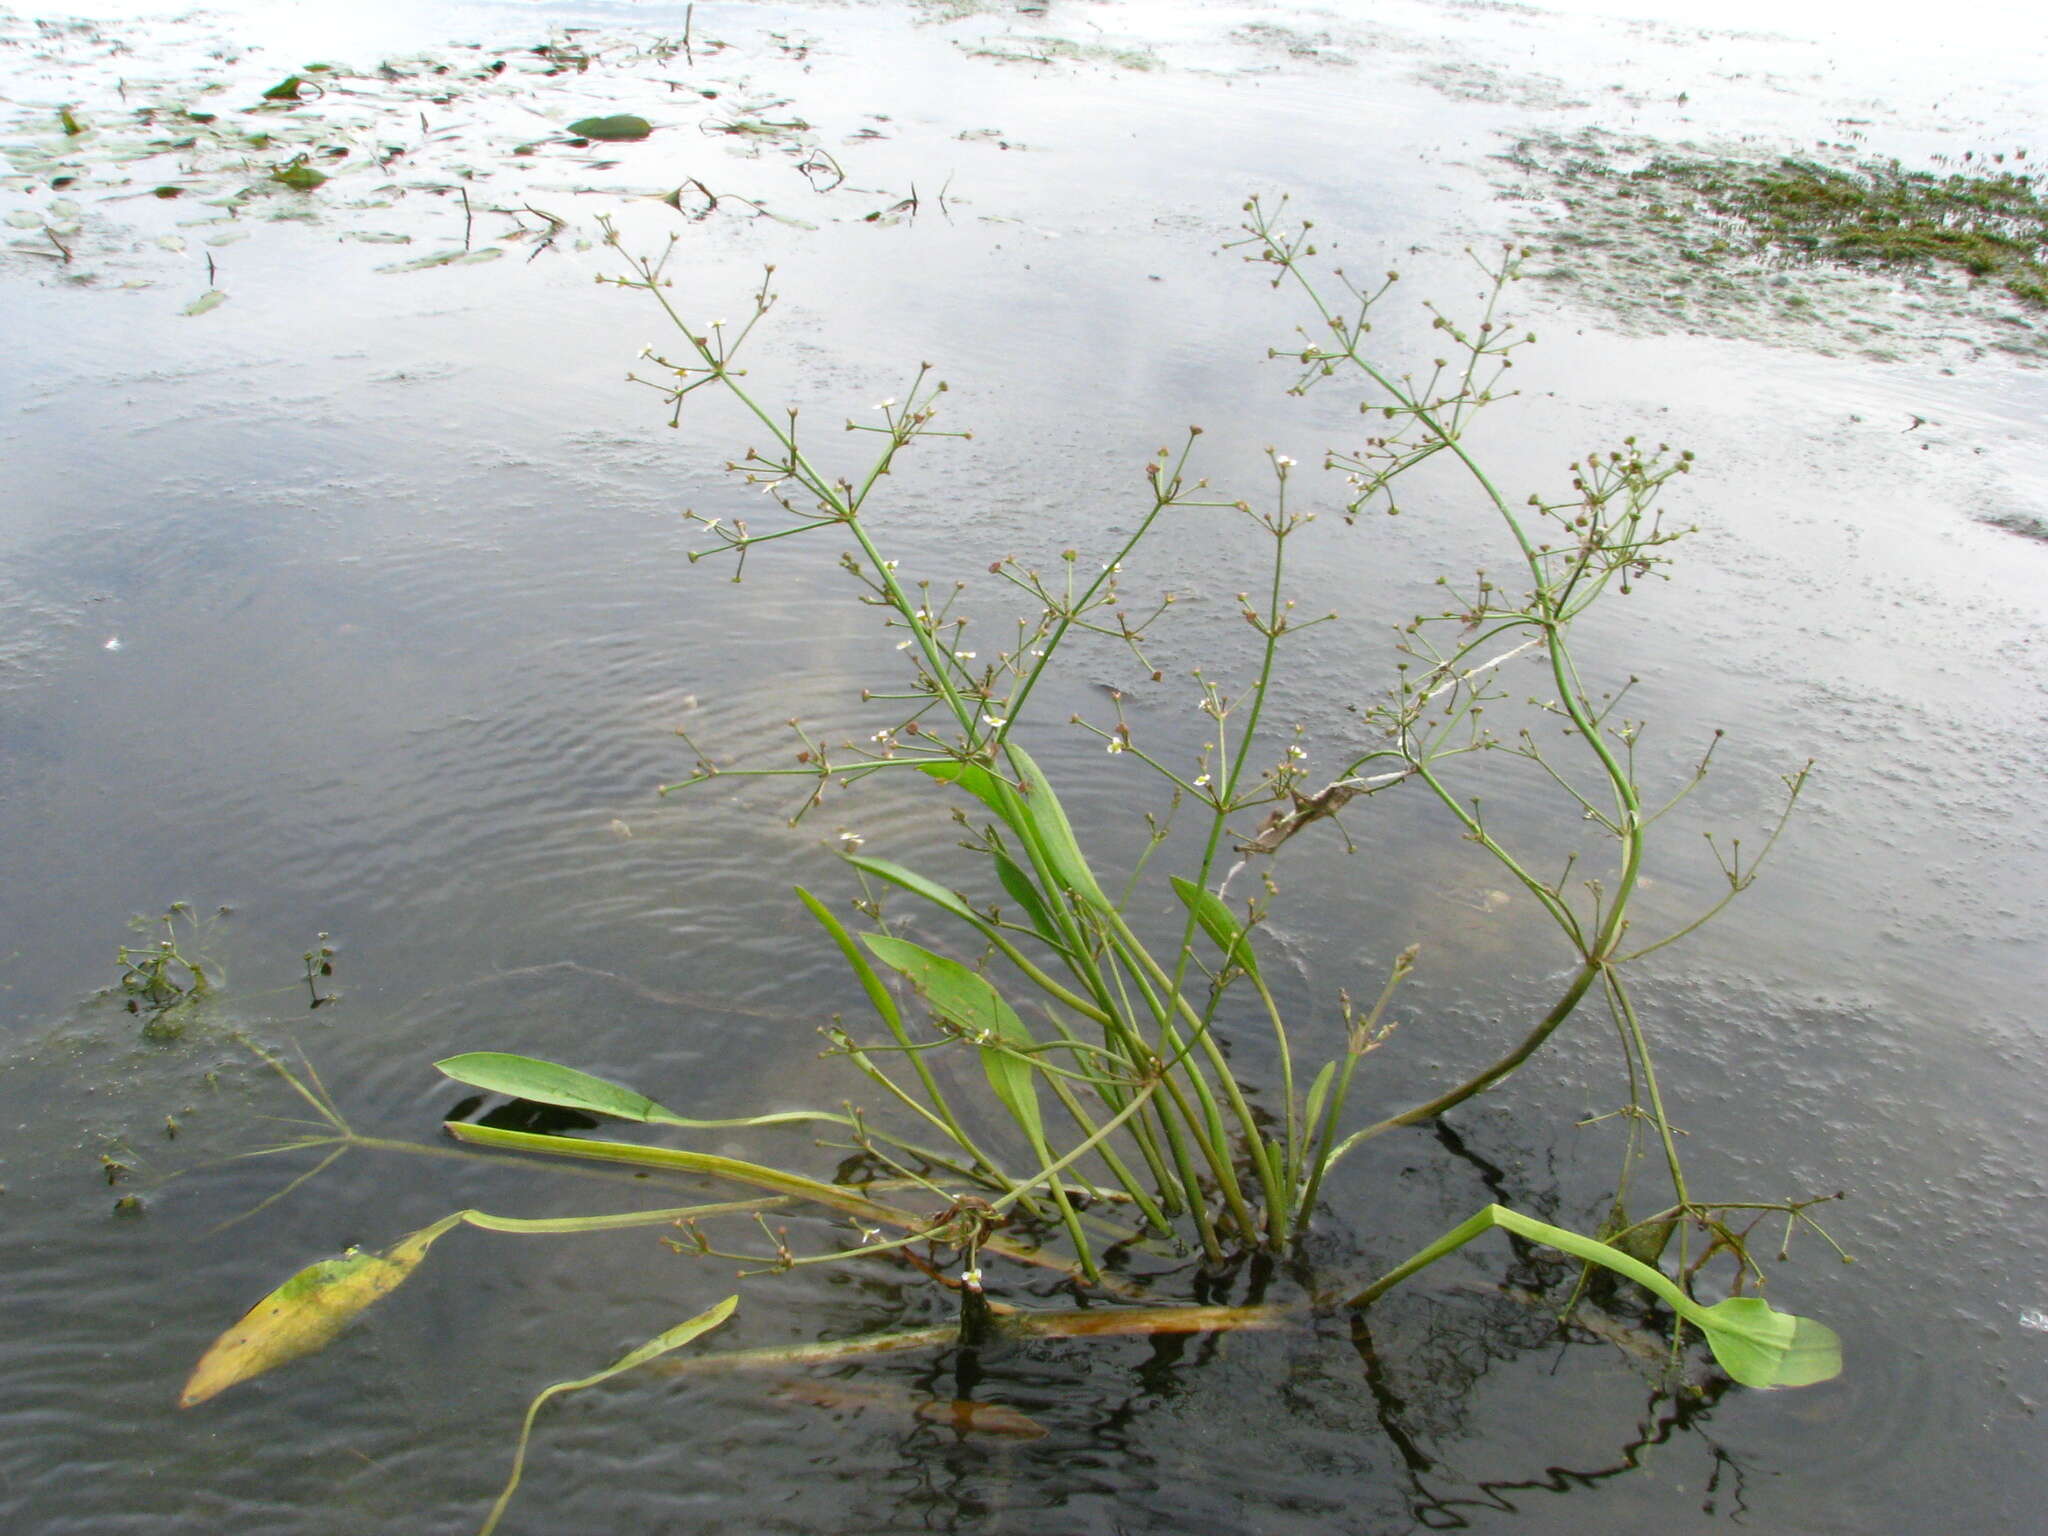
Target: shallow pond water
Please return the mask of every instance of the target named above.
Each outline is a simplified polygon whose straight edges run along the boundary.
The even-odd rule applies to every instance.
[[[797,882],[847,896],[840,841],[939,869],[956,834],[943,805],[875,782],[788,826],[789,795],[719,785],[657,800],[702,746],[735,760],[789,751],[792,715],[837,734],[869,728],[858,690],[891,677],[889,640],[835,582],[836,544],[769,545],[734,586],[680,513],[754,517],[761,498],[722,472],[746,424],[708,405],[671,433],[657,398],[625,381],[658,317],[610,286],[598,217],[671,260],[685,314],[740,316],[766,262],[782,300],[755,343],[754,383],[836,428],[938,363],[969,441],[921,446],[887,513],[901,561],[1007,614],[989,560],[1100,551],[1142,508],[1144,456],[1199,421],[1204,472],[1256,492],[1269,443],[1308,462],[1356,430],[1347,398],[1290,399],[1266,354],[1299,317],[1221,245],[1247,192],[1288,192],[1346,254],[1454,310],[1474,286],[1462,245],[1545,237],[1547,204],[1513,146],[1592,132],[1781,153],[1827,143],[1914,160],[2025,148],[2045,108],[2040,29],[1990,4],[1933,34],[1820,15],[1788,35],[1762,16],[1649,21],[1592,7],[963,4],[273,7],[170,17],[111,3],[74,24],[0,11],[0,466],[0,1211],[8,1288],[0,1520],[22,1532],[473,1530],[500,1482],[523,1403],[724,1294],[728,1273],[629,1232],[561,1244],[464,1232],[326,1353],[188,1412],[172,1404],[206,1342],[284,1274],[356,1242],[375,1247],[462,1205],[539,1216],[639,1197],[595,1175],[358,1150],[279,1197],[318,1154],[253,1157],[305,1109],[237,1037],[307,1060],[360,1132],[427,1143],[465,1096],[428,1064],[459,1049],[529,1050],[633,1081],[688,1115],[833,1102],[847,1091],[814,1031],[860,998],[788,892]],[[1766,876],[1711,928],[1650,961],[1641,989],[1697,1184],[1722,1198],[1825,1194],[1851,1269],[1803,1241],[1771,1294],[1844,1334],[1846,1375],[1800,1393],[1668,1392],[1626,1329],[1557,1331],[1530,1293],[1556,1276],[1504,1247],[1471,1249],[1375,1311],[1369,1349],[1334,1321],[1276,1334],[1016,1346],[963,1383],[950,1353],[873,1361],[799,1392],[735,1378],[619,1380],[553,1410],[507,1528],[756,1531],[2019,1530],[2047,1498],[2036,1415],[2048,1378],[2040,773],[2048,731],[2048,468],[2040,316],[1953,305],[1903,280],[1884,291],[1885,360],[1846,327],[1759,311],[1726,325],[1645,301],[1613,265],[1514,291],[1540,341],[1481,436],[1517,488],[1559,483],[1567,460],[1637,429],[1698,453],[1673,512],[1700,525],[1671,574],[1588,626],[1583,659],[1610,683],[1634,674],[1645,774],[1677,784],[1718,727],[1716,772],[1668,825],[1643,921],[1679,920],[1714,890],[1700,832],[1759,837],[1788,770],[1819,767]],[[1419,941],[1425,960],[1362,1112],[1394,1110],[1492,1053],[1567,958],[1453,831],[1390,800],[1338,838],[1296,840],[1268,940],[1311,1019]],[[1616,1053],[1595,1019],[1442,1128],[1384,1138],[1335,1181],[1312,1257],[1321,1275],[1368,1275],[1496,1197],[1590,1227],[1611,1197],[1618,1154]],[[1445,482],[1395,520],[1321,521],[1296,575],[1303,610],[1345,615],[1305,637],[1283,706],[1321,762],[1355,744],[1346,707],[1385,686],[1389,626],[1497,549]],[[1153,791],[1062,718],[1103,719],[1110,685],[1144,739],[1186,757],[1202,740],[1186,668],[1245,664],[1224,605],[1192,602],[1152,688],[1116,653],[1087,657],[1032,739],[1107,864],[1135,853]],[[941,1319],[932,1297],[878,1269],[752,1281],[727,1343],[778,1343]],[[166,1042],[104,996],[129,917],[186,900],[224,985]],[[1154,545],[1142,582],[1196,596],[1257,549],[1226,520]],[[1042,1437],[963,1434],[914,1410],[970,1392],[1029,1414]],[[1502,822],[1550,839],[1556,813],[1530,785],[1487,782]],[[568,123],[612,111],[649,119],[645,142],[569,142]],[[1379,327],[1389,357],[1427,358],[1428,319],[1411,305]],[[325,933],[337,964],[309,993],[300,957]],[[272,180],[299,155],[330,179],[308,192]],[[1830,289],[1827,304],[1867,315],[1872,288]],[[294,73],[305,99],[248,112]]]

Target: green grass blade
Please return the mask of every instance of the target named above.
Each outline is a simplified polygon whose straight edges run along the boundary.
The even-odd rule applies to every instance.
[[[473,1209],[457,1213],[463,1223],[486,1231],[516,1235],[577,1235],[599,1231],[625,1230],[650,1226],[670,1226],[718,1215],[758,1212],[785,1207],[791,1203],[790,1196],[765,1196],[753,1199],[699,1204],[689,1206],[575,1217],[535,1218],[504,1217]]]
[[[554,1396],[591,1387],[683,1346],[726,1321],[737,1307],[738,1296],[728,1297],[689,1320],[670,1329],[634,1349],[603,1370],[585,1378],[555,1383],[543,1389],[530,1403],[519,1436],[509,1479],[480,1530],[479,1536],[492,1536],[519,1485],[535,1420],[540,1408]]]

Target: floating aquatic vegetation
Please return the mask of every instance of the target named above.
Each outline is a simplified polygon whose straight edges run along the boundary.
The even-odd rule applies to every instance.
[[[212,43],[201,18],[157,22],[156,52],[191,58],[190,67],[140,79],[112,27],[88,25],[36,34],[45,63],[63,67],[76,98],[64,104],[0,103],[0,149],[7,171],[0,194],[34,200],[5,210],[6,227],[23,232],[0,255],[73,269],[159,270],[173,252],[149,239],[163,230],[147,209],[155,203],[195,203],[250,225],[288,220],[319,223],[354,241],[432,237],[359,227],[369,213],[404,208],[437,221],[451,198],[463,203],[462,251],[380,269],[418,274],[523,243],[535,255],[577,235],[578,222],[659,190],[613,178],[643,165],[633,149],[663,128],[694,126],[768,163],[785,155],[804,172],[806,198],[834,192],[846,173],[819,176],[811,122],[780,97],[733,105],[737,84],[700,73],[727,45],[686,32],[682,39],[573,30],[539,43],[492,49],[473,45],[381,60],[367,67],[325,60],[258,74],[227,46]],[[773,206],[780,200],[752,189],[709,196],[692,218],[723,211],[816,227]],[[558,196],[564,166],[588,178],[569,190],[576,206],[543,213],[535,199]],[[40,199],[51,189],[65,190],[75,207],[65,216]],[[662,103],[658,117],[632,108],[631,95]],[[9,18],[0,15],[0,41],[8,41]],[[557,125],[536,134],[536,115]],[[592,113],[598,91],[612,98]]]
[[[1789,157],[1666,145],[1653,140],[1588,131],[1525,136],[1495,163],[1509,168],[1512,195],[1531,207],[1522,229],[1542,253],[1531,273],[1567,294],[1605,308],[1625,325],[1683,329],[1883,359],[1952,346],[1963,337],[1976,349],[2048,357],[2048,208],[2025,148],[1916,167],[1821,149]]]

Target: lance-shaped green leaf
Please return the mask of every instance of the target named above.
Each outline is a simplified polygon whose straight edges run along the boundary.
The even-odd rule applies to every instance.
[[[949,760],[921,765],[921,770],[929,776],[962,789],[973,795],[1017,835],[1029,852],[1031,864],[1043,868],[1063,884],[1072,886],[1072,876],[1046,854],[1040,833],[1024,795],[987,767],[978,763]],[[999,875],[1007,891],[1028,911],[1042,938],[1059,947],[1066,947],[1058,937],[1059,929],[1036,881],[1015,863],[1000,853],[995,856]],[[1078,862],[1078,849],[1070,862]],[[1013,757],[1021,750],[1011,747]]]
[[[1349,1305],[1365,1307],[1392,1286],[1495,1226],[1602,1266],[1644,1285],[1705,1336],[1719,1366],[1739,1384],[1756,1388],[1796,1387],[1831,1379],[1841,1373],[1841,1341],[1831,1329],[1814,1320],[1778,1312],[1760,1297],[1732,1297],[1710,1307],[1697,1302],[1665,1274],[1592,1237],[1541,1222],[1496,1204],[1486,1208],[1350,1299]]]
[[[582,119],[568,125],[568,132],[581,137],[602,141],[625,142],[644,140],[653,132],[652,126],[646,119],[633,114],[615,114]]]
[[[921,771],[939,781],[952,784],[971,794],[1007,822],[1010,818],[1003,805],[996,776],[983,765],[956,760],[920,764]]]
[[[554,1383],[537,1394],[530,1403],[519,1435],[510,1477],[480,1531],[480,1536],[488,1536],[495,1530],[520,1483],[535,1419],[542,1406],[554,1396],[591,1387],[679,1348],[725,1322],[737,1308],[737,1295],[728,1297],[698,1315],[642,1344],[603,1370],[585,1378]]]
[[[1022,781],[1024,792],[1021,797],[1027,825],[1057,879],[1084,901],[1101,911],[1111,911],[1112,906],[1093,876],[1062,807],[1049,781],[1028,754],[1014,742],[1007,742],[1006,750]]]
[[[909,1044],[894,999],[842,923],[822,902],[806,889],[797,886],[796,894],[816,919],[826,930],[856,975],[871,1005],[901,1043]]]
[[[1259,977],[1258,966],[1249,937],[1227,904],[1206,888],[1179,877],[1173,877],[1171,883],[1177,895],[1193,913],[1201,926],[1221,951],[1227,964],[1238,966],[1255,979]]]
[[[846,862],[855,868],[921,896],[951,914],[976,927],[984,926],[988,919],[976,912],[961,896],[906,868],[887,860],[851,855],[847,855]]]
[[[180,1407],[192,1407],[237,1384],[327,1346],[353,1318],[411,1276],[433,1242],[461,1220],[459,1213],[409,1235],[383,1254],[351,1250],[340,1258],[318,1262],[298,1272],[261,1300],[211,1345],[196,1365],[178,1401]]]
[[[1027,915],[1034,930],[1042,941],[1056,948],[1065,948],[1041,892],[1026,871],[1006,854],[997,852],[992,855],[1000,882],[1004,889]]]
[[[982,1042],[981,1058],[992,1089],[1038,1150],[1043,1148],[1043,1124],[1036,1093],[1036,1073],[1031,1064],[1014,1053],[1032,1051],[1036,1043],[1026,1026],[986,978],[955,961],[889,935],[865,934],[860,937],[877,958],[906,977],[938,1015],[973,1041]]]
[[[691,1129],[753,1128],[781,1124],[811,1122],[850,1124],[848,1117],[819,1112],[790,1111],[733,1119],[701,1120],[682,1117],[635,1090],[573,1068],[513,1053],[471,1052],[436,1061],[435,1068],[456,1081],[531,1102],[581,1110],[642,1123],[666,1124]]]
[[[1305,1103],[1303,1121],[1312,1138],[1319,1127],[1324,1104],[1336,1071],[1336,1061],[1324,1063],[1311,1085]]]

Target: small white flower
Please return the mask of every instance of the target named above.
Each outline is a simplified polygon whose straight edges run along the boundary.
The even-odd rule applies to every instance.
[[[972,651],[955,651],[953,654],[956,660],[971,660],[976,658],[976,652]]]
[[[1274,462],[1276,466],[1283,469],[1296,466],[1297,461],[1292,457],[1282,454],[1275,457]]]
[[[652,357],[654,354],[654,348],[652,344],[646,344],[641,347],[637,355],[643,359]]]
[[[854,831],[847,829],[840,829],[839,840],[843,848],[850,852],[858,850],[864,844],[864,838]]]
[[[874,408],[885,412],[895,406],[897,402],[895,397],[887,397],[878,403]]]
[[[718,517],[714,517],[703,521],[704,530],[708,533],[717,530],[721,524],[722,519]]]
[[[1202,787],[1209,785],[1211,781],[1211,776],[1205,772],[1200,774],[1192,781],[1195,786]]]
[[[896,644],[895,649],[900,651],[908,649],[913,642],[909,639],[905,639]]]
[[[893,571],[897,569],[899,562],[893,559],[883,561],[882,566],[885,571]]]
[[[983,714],[982,719],[983,723],[993,729],[1000,729],[1006,725],[1006,719],[989,714]]]
[[[719,319],[712,322],[713,329],[722,329],[729,323],[724,319]]]
[[[1110,754],[1120,754],[1127,750],[1126,744],[1121,738],[1113,737],[1106,743],[1106,752]]]
[[[1304,749],[1296,745],[1291,745],[1287,748],[1289,757],[1298,762],[1305,762],[1308,755]]]

